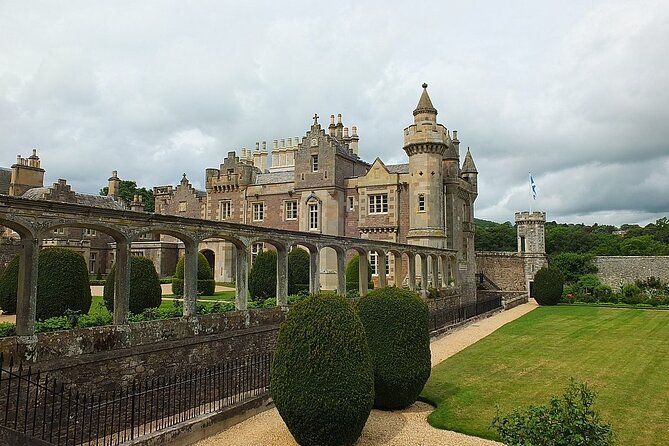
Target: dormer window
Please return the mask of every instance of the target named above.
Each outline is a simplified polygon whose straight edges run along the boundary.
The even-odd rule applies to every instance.
[[[318,155],[312,155],[311,158],[311,164],[312,172],[318,172],[319,164],[318,166],[319,162]]]

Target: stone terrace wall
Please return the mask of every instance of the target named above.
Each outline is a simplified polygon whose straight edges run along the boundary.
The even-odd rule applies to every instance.
[[[652,277],[658,278],[664,282],[669,282],[669,256],[599,256],[595,258],[595,264],[599,270],[597,274],[603,283],[612,287],[618,287],[622,284],[626,283],[633,282],[637,279],[643,280]]]
[[[252,310],[247,314],[240,312],[206,315],[190,320],[183,318],[129,324],[128,326],[105,326],[38,334],[33,354],[36,361],[32,366],[65,384],[73,384],[80,390],[88,391],[103,389],[111,389],[136,379],[143,379],[167,375],[192,367],[203,368],[213,366],[224,361],[274,349],[279,325],[285,314],[278,309]],[[25,357],[30,355],[25,346],[17,342],[17,337],[0,338],[0,352]]]
[[[493,282],[503,290],[508,291],[521,291],[525,290],[525,278],[524,261],[520,253],[513,252],[476,252],[476,269],[477,273],[483,273]]]

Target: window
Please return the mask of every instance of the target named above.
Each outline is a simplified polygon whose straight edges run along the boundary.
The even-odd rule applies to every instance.
[[[185,201],[181,201],[180,203],[179,201],[179,206],[178,211],[181,212],[185,212],[187,209],[187,202]]]
[[[378,275],[378,254],[375,252],[371,252],[369,255],[369,264],[371,268],[372,274],[374,276]]]
[[[83,233],[84,236],[93,237],[91,236],[96,236],[96,230],[93,230],[88,228],[84,228]]]
[[[388,213],[388,198],[387,194],[375,194],[369,196],[369,213],[373,214]]]
[[[351,197],[348,197],[348,206],[349,210],[353,210],[354,208],[354,199],[351,195]]]
[[[316,203],[312,203],[308,205],[309,213],[309,230],[318,230],[319,228],[319,213],[318,204]]]
[[[264,243],[254,243],[251,248],[252,263],[253,262],[254,262],[256,258],[259,253],[263,252],[264,248]]]
[[[230,200],[220,201],[220,220],[227,220],[231,218],[232,212],[232,204]]]
[[[96,272],[96,267],[97,253],[93,252],[92,251],[89,255],[89,272],[94,275],[97,271]]]
[[[297,201],[286,201],[285,204],[285,220],[293,220],[297,219],[298,213],[298,205]]]
[[[380,273],[379,266],[379,261],[378,263],[379,256],[377,252],[370,252],[369,257],[369,262],[372,272],[372,276],[376,276]],[[391,257],[388,255],[386,255],[385,260],[385,267],[386,275],[388,275],[390,271],[389,258]]]
[[[57,228],[53,230],[54,235],[55,234],[64,235],[65,233],[65,229],[61,227],[62,228]]]
[[[253,213],[253,221],[263,221],[264,219],[264,203],[253,203],[252,207]]]
[[[140,257],[144,257],[144,252],[140,250],[131,250],[131,256]]]
[[[425,212],[425,195],[423,194],[419,194],[418,197],[418,211],[421,212]]]
[[[318,170],[318,155],[312,155],[311,158],[311,162],[312,172],[317,172]]]

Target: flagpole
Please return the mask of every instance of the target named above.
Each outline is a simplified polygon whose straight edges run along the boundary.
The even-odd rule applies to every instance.
[[[529,213],[532,214],[532,180],[531,171],[528,172],[529,193],[528,197],[529,205]]]

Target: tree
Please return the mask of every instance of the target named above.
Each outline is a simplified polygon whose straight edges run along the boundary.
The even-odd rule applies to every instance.
[[[562,296],[564,283],[564,277],[562,273],[559,269],[552,267],[542,267],[536,274],[534,279],[533,296],[539,305],[556,305],[560,300]]]
[[[288,294],[291,295],[297,294],[304,291],[309,292],[309,287],[310,257],[309,253],[303,249],[299,248],[292,249],[288,255]]]
[[[162,293],[160,281],[153,262],[148,258],[136,256],[131,256],[130,281],[129,312],[136,314],[142,313],[147,308],[156,308],[161,305]],[[104,287],[103,296],[104,303],[108,310],[113,313],[114,308],[115,266],[115,264],[107,277]]]
[[[260,302],[276,296],[276,281],[277,255],[275,251],[271,250],[266,250],[259,253],[255,259],[248,277],[248,282],[249,292],[253,300]]]
[[[361,321],[347,300],[341,296],[323,295],[312,295],[295,305],[288,313],[280,328],[271,370],[271,395],[280,415],[296,441],[302,446],[351,446],[358,439],[372,408],[374,400],[374,377],[370,353]]]
[[[631,256],[662,256],[667,254],[667,245],[664,244],[656,240],[650,235],[644,235],[624,239],[621,243],[620,249],[622,255]]]
[[[515,252],[517,249],[517,236],[515,227],[509,222],[502,223],[486,222],[479,220],[476,223],[475,249],[478,251],[510,251]]]
[[[546,250],[548,254],[566,252],[585,253],[591,251],[595,244],[595,238],[593,234],[587,230],[588,227],[581,225],[566,224],[562,225],[552,225],[546,224],[545,228]]]
[[[582,276],[588,274],[593,274],[597,272],[597,268],[594,263],[592,254],[582,254],[567,252],[551,256],[550,261],[550,265],[560,270],[564,276],[564,280],[568,283],[575,283]]]
[[[414,292],[401,288],[387,287],[372,291],[358,301],[357,310],[365,330],[367,342],[371,351],[374,370],[374,386],[375,390],[374,407],[384,410],[398,410],[409,406],[416,401],[430,375],[431,367],[429,320],[429,312],[426,302]]]
[[[215,282],[213,279],[213,273],[207,260],[202,253],[198,253],[198,261],[197,276],[198,280],[197,289],[198,294],[209,296],[213,295],[215,290]],[[184,267],[185,257],[182,255],[177,263],[175,273],[172,282],[172,291],[174,295],[183,296],[184,276]]]
[[[125,180],[121,180],[119,188],[119,196],[128,206],[134,201],[134,195],[141,195],[145,207],[145,211],[150,212],[154,212],[155,208],[153,191],[145,188],[138,188],[135,181]],[[100,195],[104,196],[108,196],[108,188],[107,186],[100,189]]]

